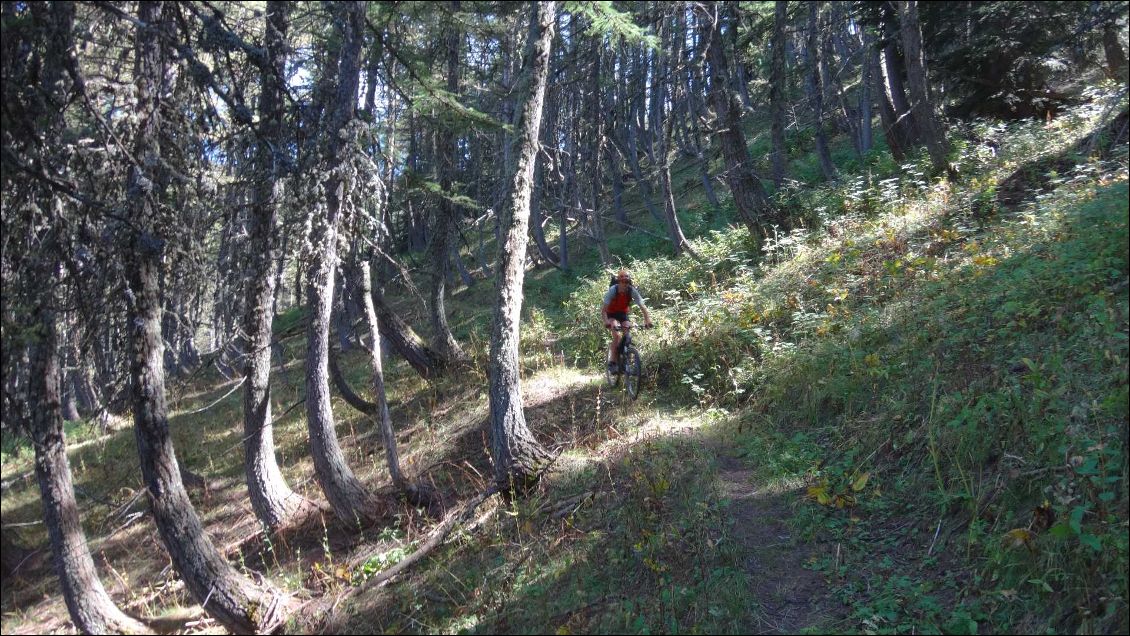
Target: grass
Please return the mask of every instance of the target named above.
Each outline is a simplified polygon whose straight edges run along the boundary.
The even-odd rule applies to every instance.
[[[638,339],[649,374],[637,404],[603,389],[598,372],[605,343],[595,305],[608,280],[591,247],[572,235],[571,271],[543,269],[527,273],[522,346],[527,419],[542,441],[563,454],[533,497],[508,504],[492,502],[441,551],[390,587],[364,591],[331,613],[297,618],[291,629],[342,632],[746,632],[766,629],[773,617],[757,582],[802,569],[819,579],[826,609],[807,629],[856,632],[1125,631],[1127,624],[1127,315],[1127,160],[1124,146],[1099,160],[1079,154],[1078,143],[1098,125],[1106,103],[1099,100],[1048,125],[973,123],[954,131],[957,181],[931,179],[920,158],[898,167],[880,150],[860,161],[843,160],[841,181],[779,191],[777,200],[803,222],[757,251],[744,228],[731,228],[729,202],[711,210],[697,189],[680,196],[680,215],[702,261],[670,259],[666,242],[644,233],[609,232],[609,246],[631,269],[658,326]],[[301,595],[332,597],[402,558],[429,531],[430,521],[404,504],[393,505],[382,525],[360,529],[321,519],[293,534],[249,540],[257,531],[242,491],[241,395],[205,372],[174,393],[173,437],[183,464],[220,484],[208,497],[192,495],[216,543],[231,548],[228,559]],[[88,537],[116,600],[148,618],[193,605],[163,561],[153,527],[129,505],[140,486],[131,432],[71,423],[71,459]],[[490,463],[485,454],[486,382],[482,369],[427,385],[399,361],[386,367],[392,414],[407,472],[433,482],[451,503],[482,489]],[[792,539],[777,550],[809,556],[758,571],[747,564],[757,549],[735,525],[745,505],[723,495],[721,457],[743,464],[758,495],[778,497]],[[65,612],[46,562],[5,587],[3,630],[64,630]],[[33,523],[40,515],[27,447],[3,440],[4,524]],[[484,360],[494,285],[488,280],[452,291],[452,329],[476,359]],[[352,466],[374,491],[387,487],[383,457],[365,419],[335,400],[338,430]],[[274,413],[282,413],[302,398],[300,313],[279,316],[283,364],[273,372]],[[300,406],[275,424],[279,460],[291,485],[316,498]],[[367,386],[365,361],[356,351],[342,356],[344,375],[361,391]],[[630,191],[634,223],[664,235]],[[23,544],[45,545],[43,525],[17,528]],[[675,164],[676,187],[694,180],[693,164]],[[801,157],[792,172],[814,180],[819,166]],[[1019,178],[1026,199],[1009,196]],[[400,299],[410,316],[419,303]]]

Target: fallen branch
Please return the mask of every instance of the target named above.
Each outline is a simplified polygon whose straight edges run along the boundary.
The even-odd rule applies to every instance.
[[[449,516],[423,545],[410,555],[391,567],[381,572],[350,592],[350,596],[368,588],[379,587],[426,557],[436,548],[442,544],[455,526],[469,518],[476,509],[491,496],[498,493],[500,490],[497,485],[491,487],[479,495],[469,504],[460,511]],[[372,552],[360,558],[358,562],[363,562],[372,556]]]

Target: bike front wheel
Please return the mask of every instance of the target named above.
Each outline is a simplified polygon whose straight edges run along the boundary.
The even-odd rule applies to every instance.
[[[615,388],[619,383],[620,377],[618,365],[611,365],[605,364],[605,375],[606,383],[609,388]]]
[[[623,364],[625,387],[631,399],[635,400],[638,396],[642,372],[642,362],[639,354],[637,350],[633,348],[629,348],[625,353]]]

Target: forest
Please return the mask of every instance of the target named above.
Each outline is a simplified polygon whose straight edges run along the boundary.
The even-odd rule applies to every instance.
[[[709,1],[4,1],[0,10],[0,221],[0,508],[2,633],[1126,633],[1130,627],[1130,190],[1128,2]]]

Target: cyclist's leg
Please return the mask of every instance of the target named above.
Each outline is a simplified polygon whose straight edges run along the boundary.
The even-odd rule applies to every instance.
[[[610,331],[611,333],[611,340],[609,348],[609,361],[614,364],[618,364],[619,351],[622,338],[621,332],[617,331],[616,328],[620,325],[619,321],[612,318]]]
[[[619,352],[622,335],[616,328],[620,326],[627,316],[622,313],[609,313],[608,327],[611,333],[611,340],[609,348],[609,363],[618,364],[619,358]]]

